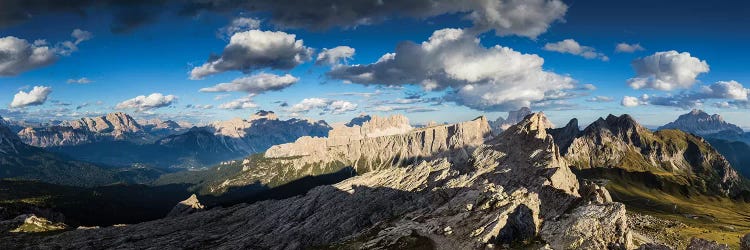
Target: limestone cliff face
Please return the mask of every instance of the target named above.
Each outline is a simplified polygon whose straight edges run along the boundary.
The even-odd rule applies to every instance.
[[[41,147],[64,146],[75,145],[89,143],[96,141],[94,133],[92,133],[86,129],[76,129],[71,127],[59,126],[51,126],[53,127],[33,128],[29,127],[22,130],[18,134],[27,144]]]
[[[506,133],[485,143],[480,142],[489,130],[485,118],[448,126],[439,126],[430,131],[414,130],[405,134],[366,138],[351,144],[350,150],[368,144],[384,146],[370,153],[380,154],[393,150],[409,152],[418,137],[424,136],[425,145],[415,145],[412,153],[419,155],[422,149],[444,149],[450,152],[412,162],[375,169],[331,186],[323,186],[312,189],[306,195],[213,209],[188,215],[121,227],[71,231],[51,236],[9,238],[4,243],[11,248],[35,247],[40,248],[169,248],[262,249],[302,249],[315,247],[343,249],[408,249],[418,247],[441,249],[490,249],[505,245],[514,248],[522,248],[538,238],[557,249],[630,249],[630,232],[626,223],[624,206],[600,198],[587,197],[578,192],[578,181],[559,155],[556,145],[539,122],[547,118],[536,113],[510,129]],[[454,161],[455,152],[466,152],[467,161]],[[479,139],[476,150],[467,152],[466,146],[474,144]]]
[[[393,116],[388,118],[373,118],[375,123],[367,122],[361,127],[336,127],[329,134],[329,138],[302,137],[293,143],[277,145],[268,149],[262,158],[247,162],[243,172],[220,183],[210,184],[210,192],[222,192],[232,187],[245,186],[255,183],[266,185],[279,185],[304,177],[337,172],[349,166],[358,174],[393,166],[407,165],[420,160],[447,157],[452,161],[466,161],[474,149],[483,143],[491,135],[486,118],[482,117],[462,123],[409,130],[405,133],[372,137],[387,132],[407,130],[408,122],[404,116]],[[393,124],[377,121],[386,121],[397,122]]]
[[[605,119],[601,118],[590,125],[571,140],[567,138],[576,133],[572,123],[566,128],[550,131],[555,137],[559,137],[560,147],[566,149],[563,153],[571,165],[579,169],[594,169],[598,168],[613,169],[620,169],[632,172],[650,172],[658,175],[662,173],[674,177],[671,181],[677,184],[696,189],[703,193],[716,194],[730,196],[740,192],[744,181],[734,169],[730,166],[729,162],[702,138],[677,130],[664,130],[653,132],[639,124],[628,115],[618,117],[611,115]]]
[[[450,125],[437,126],[426,128],[414,129],[408,124],[408,119],[400,115],[395,115],[387,118],[375,117],[361,126],[338,126],[331,130],[327,138],[302,137],[295,142],[273,146],[265,154],[266,158],[279,158],[305,156],[303,161],[310,162],[329,161],[336,160],[351,164],[362,158],[366,161],[378,161],[386,164],[397,156],[404,159],[432,156],[449,150],[463,148],[473,148],[481,144],[489,135],[489,128],[485,117],[480,117],[471,121]]]

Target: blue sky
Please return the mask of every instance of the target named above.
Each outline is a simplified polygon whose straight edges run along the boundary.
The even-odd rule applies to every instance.
[[[711,4],[700,1],[554,1],[534,0],[526,2],[531,7],[560,2],[566,9],[561,13],[540,13],[559,17],[543,23],[550,25],[534,37],[524,26],[510,28],[502,35],[495,26],[478,28],[482,23],[465,18],[474,10],[452,11],[437,14],[421,9],[428,14],[410,15],[386,12],[375,14],[360,12],[363,18],[376,16],[378,20],[350,23],[340,20],[324,28],[294,25],[297,20],[279,19],[272,6],[259,10],[244,10],[239,7],[230,10],[207,9],[189,15],[179,14],[182,2],[170,2],[145,16],[150,22],[120,30],[117,15],[121,9],[106,4],[77,6],[85,13],[17,4],[18,9],[0,12],[0,38],[13,37],[26,40],[29,44],[38,39],[45,39],[50,49],[57,48],[59,43],[77,40],[70,34],[76,29],[90,32],[93,36],[77,44],[77,49],[64,56],[58,50],[57,60],[45,66],[32,67],[17,74],[0,76],[0,115],[6,118],[32,120],[69,119],[115,111],[124,111],[143,118],[157,117],[203,123],[235,117],[246,117],[260,109],[277,111],[282,117],[300,116],[336,122],[345,121],[361,113],[376,114],[405,113],[414,123],[463,121],[484,114],[493,120],[519,104],[495,97],[493,105],[471,105],[473,95],[457,97],[453,92],[461,87],[488,84],[484,79],[473,82],[455,81],[455,76],[428,72],[444,89],[429,90],[418,82],[397,82],[388,86],[375,79],[369,82],[350,82],[326,74],[334,68],[373,64],[384,54],[394,52],[400,42],[409,41],[421,45],[437,31],[449,28],[462,29],[463,35],[482,40],[478,48],[506,47],[523,54],[535,55],[543,59],[542,71],[573,79],[569,86],[557,88],[520,80],[501,82],[509,78],[493,78],[492,84],[500,84],[490,94],[506,95],[510,88],[524,91],[529,88],[559,91],[570,94],[563,98],[553,98],[549,91],[529,102],[532,110],[544,110],[557,125],[564,125],[569,118],[578,117],[584,124],[607,114],[629,113],[647,125],[661,125],[694,107],[721,114],[729,121],[750,129],[746,88],[750,81],[747,71],[748,43],[750,36],[749,4],[744,1],[723,1]],[[259,66],[247,71],[229,70],[206,76],[200,80],[190,80],[190,70],[206,63],[211,55],[221,55],[231,35],[221,35],[220,30],[239,17],[260,20],[260,27],[239,30],[235,35],[251,29],[283,32],[302,40],[305,47],[314,50],[309,59],[287,69]],[[635,60],[671,50],[688,53],[698,61],[705,61],[709,69],[690,79],[669,83],[669,71],[664,78],[670,88],[648,85],[639,89],[629,86],[628,80],[638,76],[633,66]],[[277,90],[261,91],[250,98],[252,106],[242,109],[222,109],[221,105],[249,95],[242,91],[214,93],[198,90],[261,73],[281,75],[290,74],[298,79],[295,83]],[[356,53],[342,65],[316,65],[315,58],[323,49],[349,45]],[[571,38],[597,55],[593,58],[545,49],[545,45],[559,42]],[[174,100],[151,107],[120,105],[130,99],[154,93],[175,96]],[[45,100],[13,106],[14,96],[21,91],[30,93],[35,85],[51,88]],[[292,107],[307,98],[322,98],[326,103],[306,111],[293,111]],[[709,94],[701,87],[731,80],[734,92],[715,90]],[[638,44],[644,48],[628,53],[614,51],[617,43]],[[678,73],[697,69],[677,63],[666,67]],[[314,11],[336,2],[332,0],[299,8]],[[407,104],[393,102],[414,94],[418,94],[418,102]],[[626,95],[638,99],[638,106],[626,106],[621,102]],[[357,106],[336,110],[331,106],[336,100]],[[11,18],[15,12],[28,14],[21,21]],[[91,81],[85,84],[67,83],[82,77]],[[500,10],[513,22],[513,10]],[[525,72],[512,72],[511,78],[524,77]],[[598,96],[605,97],[598,102],[588,101]],[[585,89],[586,83],[595,86],[595,90]],[[473,2],[498,2],[490,0],[478,0]],[[467,35],[470,29],[481,31]],[[489,60],[487,68],[496,62]],[[425,55],[425,60],[436,60]]]

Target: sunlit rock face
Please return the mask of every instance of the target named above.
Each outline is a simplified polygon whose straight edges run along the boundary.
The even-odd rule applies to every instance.
[[[292,249],[319,247],[383,249],[398,247],[430,246],[440,249],[476,249],[501,246],[515,247],[536,244],[572,247],[630,248],[630,233],[624,217],[624,206],[608,200],[602,187],[587,186],[581,188],[545,127],[543,114],[533,114],[497,137],[490,138],[488,122],[482,117],[464,123],[413,130],[402,134],[365,138],[342,145],[327,146],[323,151],[291,158],[320,161],[321,154],[343,161],[359,157],[372,159],[389,156],[390,162],[334,185],[317,187],[303,195],[281,200],[271,200],[197,212],[187,215],[121,227],[70,231],[55,235],[30,238],[12,238],[4,242],[11,247],[70,248],[142,248],[146,247]],[[287,169],[275,169],[278,173],[305,167],[290,161]],[[403,162],[396,152],[415,160]],[[585,224],[592,230],[581,231]],[[265,162],[282,158],[265,158]]]
[[[490,126],[494,134],[498,134],[521,121],[527,116],[533,113],[531,109],[527,107],[523,107],[518,110],[508,112],[507,118],[499,117],[494,121],[490,121]],[[554,125],[548,120],[546,120],[544,125],[553,129]]]

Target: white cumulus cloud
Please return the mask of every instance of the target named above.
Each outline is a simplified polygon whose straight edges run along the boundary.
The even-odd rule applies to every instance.
[[[338,64],[342,61],[345,63],[354,56],[355,52],[354,48],[347,46],[339,46],[329,49],[325,48],[319,53],[316,60],[316,64],[323,64],[334,65]]]
[[[116,105],[116,109],[133,109],[139,112],[144,111],[148,111],[154,109],[170,106],[176,101],[177,97],[173,95],[164,95],[160,93],[153,93],[147,96],[141,95],[131,99],[126,100]]]
[[[23,91],[19,91],[14,97],[10,105],[11,108],[23,108],[21,107],[40,105],[46,101],[48,96],[52,91],[51,87],[43,86],[34,86],[32,90],[28,92]]]
[[[255,95],[252,94],[248,95],[248,96],[236,99],[226,103],[221,104],[218,108],[225,109],[230,109],[234,110],[238,109],[242,109],[257,108],[258,106],[257,104],[253,102],[252,97]]]
[[[653,105],[676,107],[686,109],[697,108],[702,106],[710,100],[717,100],[714,106],[723,108],[730,107],[748,107],[748,96],[750,89],[745,88],[742,84],[736,81],[721,81],[708,85],[702,86],[696,90],[683,92],[676,95],[654,96],[650,98],[649,103]]]
[[[742,100],[748,100],[748,93],[750,93],[750,89],[745,88],[742,84],[736,81],[732,80],[733,81],[719,81],[711,85],[702,87],[700,92],[702,97],[707,98],[721,99]]]
[[[26,40],[11,36],[0,38],[0,76],[14,76],[26,71],[46,66],[51,64],[58,60],[58,56],[53,49],[46,45],[46,42],[42,41],[38,41],[32,44],[28,43]]]
[[[339,114],[347,112],[356,110],[358,105],[354,103],[346,101],[341,100],[337,100],[330,103],[329,108],[330,112],[334,114]]]
[[[549,51],[553,51],[561,53],[566,53],[576,55],[583,57],[587,59],[598,59],[604,61],[609,61],[609,58],[605,54],[598,52],[592,47],[580,45],[578,42],[573,39],[567,39],[554,43],[547,43],[542,49]]]
[[[44,40],[36,40],[30,43],[27,40],[12,36],[0,37],[0,76],[15,76],[24,72],[50,65],[57,61],[60,56],[67,56],[78,50],[77,45],[83,41],[91,39],[92,35],[90,32],[76,29],[70,34],[76,40],[72,41],[66,41],[59,43],[55,46],[51,46]]]
[[[273,74],[264,73],[260,73],[252,76],[238,78],[228,83],[221,83],[211,87],[199,89],[202,92],[245,92],[251,94],[258,94],[269,91],[277,91],[295,84],[300,79],[288,74],[281,76]]]
[[[698,74],[709,72],[709,66],[705,61],[695,57],[692,57],[690,53],[686,52],[671,51],[657,52],[655,54],[642,58],[638,58],[631,63],[637,75],[626,82],[634,89],[651,89],[667,91],[678,89],[686,89],[692,87],[696,81]]]
[[[293,105],[286,110],[294,115],[301,113],[306,113],[313,110],[320,110],[334,114],[340,114],[356,110],[358,106],[357,104],[348,101],[340,100],[331,100],[323,98],[306,98],[298,103]]]
[[[545,100],[549,94],[575,88],[576,83],[572,78],[543,70],[544,59],[534,54],[523,54],[510,48],[497,45],[488,48],[481,45],[479,39],[470,32],[459,29],[443,29],[434,32],[428,40],[419,44],[404,41],[398,45],[394,53],[385,54],[375,63],[363,65],[341,65],[333,67],[327,75],[332,78],[360,84],[400,85],[413,84],[421,85],[423,89],[430,91],[451,90],[446,94],[445,99],[479,110],[508,110],[531,106],[533,102]]]
[[[221,56],[210,58],[207,62],[200,66],[193,68],[190,73],[190,79],[201,79],[206,76],[234,70],[241,71],[247,73],[259,69],[265,68],[285,70],[291,69],[300,64],[311,59],[313,49],[304,46],[303,40],[297,40],[295,35],[277,31],[250,30],[233,34],[229,43],[224,49]]]
[[[261,21],[257,19],[253,18],[243,17],[239,17],[232,20],[228,25],[224,27],[219,30],[220,35],[226,37],[230,37],[234,34],[240,32],[250,30],[257,29],[261,26]]]
[[[624,96],[621,101],[621,105],[627,107],[633,107],[643,105],[648,105],[650,97],[649,96],[644,94],[640,97]]]

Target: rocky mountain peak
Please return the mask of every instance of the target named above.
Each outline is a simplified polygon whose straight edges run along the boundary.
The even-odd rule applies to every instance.
[[[141,132],[143,128],[136,120],[129,115],[123,112],[112,112],[114,113],[109,113],[103,116],[95,117],[85,117],[78,120],[70,121],[61,125],[72,127],[76,129],[83,128],[95,133],[113,133],[114,136],[121,139],[125,133],[132,133]]]
[[[408,118],[400,114],[387,117],[372,116],[370,120],[363,123],[361,127],[362,135],[365,137],[375,137],[403,133],[413,129],[410,124]]]
[[[676,129],[695,134],[702,135],[719,134],[717,133],[740,135],[744,133],[743,129],[733,124],[726,122],[719,114],[710,115],[702,110],[694,109],[690,112],[679,116],[678,119],[663,126],[658,128],[658,130],[669,129]]]
[[[579,122],[577,118],[573,118],[562,128],[564,129],[568,129],[575,128],[577,131],[579,128]]]
[[[493,131],[497,134],[500,132],[507,130],[510,126],[514,125],[522,121],[528,115],[532,114],[532,110],[527,107],[523,107],[518,110],[514,111],[509,111],[507,118],[498,117],[495,121],[489,123]],[[546,126],[551,127],[555,126],[551,123],[547,119],[548,123]]]
[[[115,131],[128,132],[138,132],[142,130],[141,126],[134,118],[127,114],[123,112],[114,112],[106,115],[106,121],[110,123],[113,126]]]
[[[276,120],[280,119],[278,117],[273,111],[259,110],[259,111],[252,115],[251,116],[249,119],[249,121],[259,120],[261,119],[272,120]]]
[[[550,131],[561,149],[565,158],[577,168],[582,170],[593,169],[619,169],[632,172],[666,173],[678,175],[686,179],[697,180],[707,183],[704,187],[695,187],[695,192],[728,196],[736,195],[741,190],[742,180],[726,159],[702,138],[677,130],[669,130],[653,132],[637,123],[630,115],[615,116],[610,114],[606,119],[600,118],[589,126],[572,141],[564,136],[571,136],[561,129]]]
[[[606,130],[610,131],[617,134],[626,131],[633,131],[640,130],[646,128],[643,127],[628,114],[624,114],[619,117],[611,114],[609,114],[605,119],[600,117],[596,121],[586,128],[585,132],[591,131]]]
[[[551,123],[543,112],[539,112],[537,113],[533,113],[528,115],[515,125],[508,128],[503,134],[525,134],[530,135],[536,138],[543,139],[547,138],[547,129],[551,128]]]
[[[580,131],[578,119],[574,118],[567,123],[567,125],[561,128],[553,129],[548,129],[548,133],[552,135],[556,144],[559,146],[562,152],[565,152],[572,142],[578,135]]]

